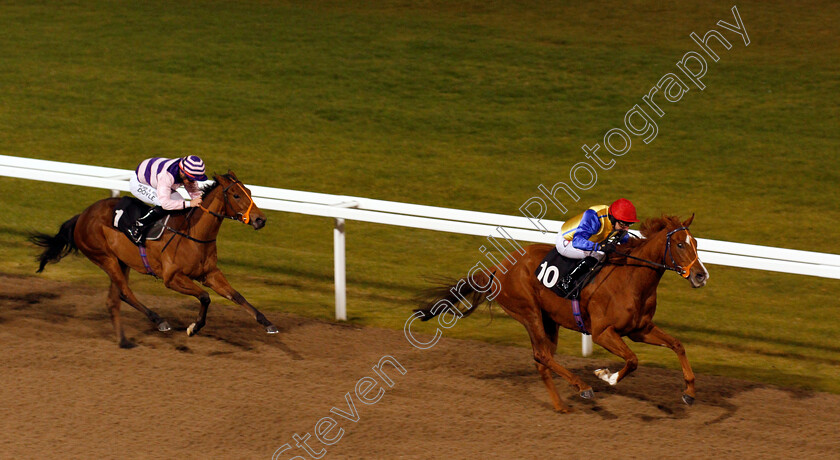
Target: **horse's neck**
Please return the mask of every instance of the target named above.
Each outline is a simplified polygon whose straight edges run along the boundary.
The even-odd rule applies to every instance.
[[[647,239],[634,249],[629,252],[630,255],[651,262],[659,264],[663,263],[665,252],[665,231],[652,236],[650,239]],[[645,270],[645,273],[641,276],[645,281],[640,287],[644,288],[657,285],[666,270],[651,265],[650,270]],[[631,270],[640,270],[635,265],[643,264],[648,265],[643,262],[627,258],[628,265],[634,265]]]
[[[664,258],[665,244],[665,231],[662,231],[647,239],[633,251],[630,252],[631,255],[650,261],[658,263],[662,263]]]
[[[199,239],[206,240],[210,240],[215,239],[219,231],[223,219],[215,216],[209,212],[204,211],[200,214],[198,219],[192,226],[192,236]],[[224,206],[224,202],[219,191],[209,193],[206,201],[201,202],[204,208],[217,214],[222,214]]]

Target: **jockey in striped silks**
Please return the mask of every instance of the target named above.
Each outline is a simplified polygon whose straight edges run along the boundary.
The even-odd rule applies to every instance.
[[[142,201],[153,206],[146,214],[142,216],[130,227],[129,232],[135,244],[143,244],[149,226],[169,211],[181,210],[190,207],[198,207],[201,203],[201,192],[196,182],[207,180],[204,161],[197,156],[191,155],[181,158],[171,159],[154,157],[142,161],[136,169],[130,180],[130,190],[133,195]],[[191,197],[191,202],[185,201],[180,194],[176,192],[182,185]]]

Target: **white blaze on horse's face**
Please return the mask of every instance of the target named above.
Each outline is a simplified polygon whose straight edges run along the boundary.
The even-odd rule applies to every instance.
[[[683,249],[690,254],[689,260],[694,262],[692,265],[690,261],[687,265],[690,264],[688,278],[693,288],[697,288],[705,286],[709,278],[709,274],[703,263],[699,258],[697,243],[695,238],[687,231],[686,233],[685,243],[677,245]]]

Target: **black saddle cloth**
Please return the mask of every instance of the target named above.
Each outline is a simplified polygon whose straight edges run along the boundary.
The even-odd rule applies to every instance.
[[[112,227],[118,229],[127,236],[131,240],[128,230],[138,218],[144,215],[151,207],[134,197],[123,196],[115,207],[112,223]],[[158,240],[162,235],[169,218],[169,214],[166,214],[164,218],[158,220],[151,226],[146,234],[146,240]]]
[[[572,259],[560,255],[556,248],[552,248],[537,268],[534,274],[543,286],[551,290],[559,296],[568,299],[572,299],[577,298],[583,289],[600,269],[602,265],[600,263],[586,275],[581,278],[576,285],[571,288],[569,292],[565,292],[560,285],[560,280],[566,276],[580,261],[580,259]]]

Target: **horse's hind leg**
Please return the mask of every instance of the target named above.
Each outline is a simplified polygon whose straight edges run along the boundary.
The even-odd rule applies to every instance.
[[[576,387],[581,397],[588,399],[593,398],[593,392],[591,387],[585,383],[577,376],[562,366],[554,360],[553,355],[556,348],[556,333],[554,343],[547,334],[541,318],[537,317],[525,318],[521,315],[509,309],[505,309],[508,313],[524,325],[529,334],[531,341],[535,361],[561,376],[565,379],[572,385]],[[551,387],[548,392],[551,394]]]
[[[216,292],[226,298],[240,305],[253,316],[258,323],[264,327],[267,333],[272,334],[278,333],[278,329],[258,310],[254,307],[238,292],[232,288],[220,270],[216,269],[208,274],[203,282],[207,286],[211,288]]]
[[[134,344],[126,339],[121,323],[119,313],[121,300],[120,297],[120,290],[116,283],[112,282],[110,286],[107,302],[107,304],[120,348],[133,348]]]
[[[695,390],[695,377],[688,360],[684,348],[678,339],[671,336],[657,326],[653,325],[650,329],[643,333],[634,334],[628,335],[632,340],[649,344],[668,347],[676,353],[679,359],[685,379],[686,388],[682,398],[685,403],[689,405],[693,404],[696,395]]]
[[[600,345],[609,351],[625,360],[625,365],[618,373],[612,373],[606,368],[596,370],[594,374],[611,385],[615,385],[630,373],[634,371],[638,365],[638,359],[634,352],[630,349],[614,329],[612,325],[599,333],[593,331],[592,338],[594,342]]]
[[[156,313],[148,308],[139,301],[131,290],[128,285],[128,276],[130,271],[129,267],[115,259],[110,259],[106,261],[98,263],[109,275],[113,283],[117,286],[119,293],[119,298],[147,316],[150,321],[156,325],[159,331],[165,332],[171,330],[171,325]]]
[[[536,367],[547,390],[548,390],[554,409],[559,412],[563,413],[570,412],[571,408],[564,404],[560,397],[554,384],[551,370],[546,365],[536,362]],[[556,351],[559,325],[544,314],[543,319],[546,334],[551,343],[549,352],[553,356]]]

